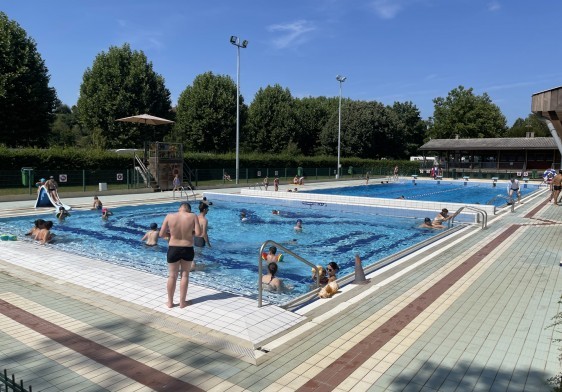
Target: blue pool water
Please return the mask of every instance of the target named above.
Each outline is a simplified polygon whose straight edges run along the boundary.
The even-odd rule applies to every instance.
[[[272,214],[272,210],[283,208],[272,205],[217,201],[211,207],[208,215],[210,240],[213,248],[196,248],[196,262],[204,268],[191,274],[191,281],[201,285],[248,296],[257,296],[257,259],[260,245],[267,240],[287,243],[286,247],[313,263],[324,265],[333,260],[341,266],[339,277],[354,272],[354,254],[359,253],[368,265],[435,235],[435,230],[418,229],[419,220],[342,212],[327,212],[296,207],[277,215]],[[166,242],[161,239],[158,247],[146,247],[139,241],[153,221],[160,226],[167,213],[177,211],[178,203],[156,205],[112,208],[114,215],[107,221],[102,221],[98,211],[72,211],[72,216],[60,224],[52,214],[0,219],[0,231],[16,234],[21,240],[32,225],[33,219],[40,218],[54,220],[55,241],[50,246],[68,252],[92,257],[163,276],[167,275]],[[310,268],[286,255],[284,262],[280,264],[278,276],[293,290],[282,294],[265,293],[265,300],[280,304],[311,290]],[[303,219],[303,232],[296,232],[293,228],[297,219]],[[249,220],[241,223],[240,214],[244,210]],[[297,244],[288,244],[294,240]]]
[[[508,185],[507,181],[499,182],[494,188],[492,183],[474,182],[468,181],[466,186],[462,180],[452,181],[416,181],[415,186],[412,180],[385,184],[376,183],[365,185],[307,191],[308,193],[379,198],[396,199],[402,196],[407,200],[430,201],[490,205],[500,207],[506,205],[508,196],[507,189]],[[523,197],[538,189],[538,185],[528,184],[526,189],[521,182],[521,193]]]

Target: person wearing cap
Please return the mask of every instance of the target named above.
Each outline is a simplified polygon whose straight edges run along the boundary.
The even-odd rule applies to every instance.
[[[440,224],[433,224],[430,218],[428,217],[427,216],[424,220],[424,224],[423,222],[419,227],[421,228],[425,228],[440,229],[446,227]]]
[[[42,178],[37,182],[34,184],[37,186],[38,190],[38,194],[39,194],[43,185],[45,185],[46,181],[45,178]]]
[[[191,212],[191,207],[188,202],[184,201],[179,204],[178,212],[174,213],[169,213],[165,218],[158,235],[163,238],[169,237],[167,255],[168,269],[169,273],[167,283],[167,307],[171,309],[174,305],[173,299],[179,272],[181,266],[180,296],[180,300],[179,304],[180,308],[184,308],[188,305],[187,298],[187,294],[189,279],[189,274],[191,270],[194,258],[194,236],[201,236],[201,229],[196,215]]]
[[[158,227],[156,223],[151,223],[150,226],[150,230],[146,232],[146,233],[141,239],[141,241],[146,241],[145,244],[147,246],[154,246],[158,245],[158,240],[159,236]]]
[[[296,222],[296,224],[294,228],[295,231],[302,231],[302,220],[300,219],[299,218]]]
[[[102,220],[108,220],[109,216],[113,215],[113,213],[106,208],[102,208]]]

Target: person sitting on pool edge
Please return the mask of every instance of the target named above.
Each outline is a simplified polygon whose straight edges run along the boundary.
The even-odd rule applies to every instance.
[[[92,209],[95,210],[101,210],[103,206],[103,205],[100,199],[99,201],[98,195],[93,197],[94,200]]]
[[[146,232],[146,233],[141,239],[141,241],[146,241],[145,244],[147,246],[156,246],[158,243],[159,234],[158,227],[156,223],[151,223],[150,226],[150,230]]]
[[[440,229],[445,227],[445,226],[438,224],[433,224],[430,218],[428,217],[427,216],[424,220],[424,224],[423,222],[419,227],[421,228],[425,228]]]
[[[455,217],[457,214],[448,215],[448,209],[444,208],[443,208],[441,212],[434,218],[433,223],[434,226],[438,226],[441,225],[442,227],[443,222],[447,221]]]
[[[262,287],[271,291],[281,291],[283,287],[283,282],[278,278],[274,276],[278,272],[278,267],[276,262],[270,262],[268,265],[268,274],[262,276]]]

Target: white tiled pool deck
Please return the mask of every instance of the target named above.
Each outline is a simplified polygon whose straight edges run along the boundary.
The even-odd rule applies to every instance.
[[[559,372],[558,347],[552,339],[560,336],[547,327],[559,311],[562,288],[561,260],[562,208],[544,202],[546,195],[537,195],[517,207],[514,213],[504,212],[490,219],[487,231],[475,225],[412,254],[389,267],[368,276],[368,284],[346,286],[335,297],[293,312],[269,305],[258,309],[256,301],[189,284],[188,298],[194,303],[184,309],[165,307],[165,278],[22,241],[0,243],[0,365],[32,385],[34,391],[118,391],[171,390],[254,391],[403,391],[500,391],[544,391],[546,380]],[[103,196],[104,206],[171,201],[169,193]],[[29,201],[0,203],[0,216],[34,213]],[[90,208],[91,197],[63,200],[75,208]],[[247,195],[260,194],[246,190]]]

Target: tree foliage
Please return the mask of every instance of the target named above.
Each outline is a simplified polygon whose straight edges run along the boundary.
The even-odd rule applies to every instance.
[[[97,55],[92,66],[85,71],[80,89],[80,95],[77,105],[78,118],[81,125],[90,138],[90,144],[103,148],[140,147],[146,140],[162,140],[163,135],[169,131],[169,126],[148,126],[141,124],[115,122],[116,119],[145,113],[159,117],[170,118],[171,103],[169,90],[165,86],[163,77],[155,72],[152,65],[142,51],[132,51],[127,43],[120,47],[110,47],[107,53],[103,52]]]
[[[417,153],[417,149],[423,144],[426,130],[426,122],[422,120],[419,109],[411,102],[395,102],[391,108],[397,117],[398,127],[397,132],[394,134],[399,137],[394,138],[395,152],[391,155],[401,157],[408,157]]]
[[[434,99],[434,114],[430,121],[430,126],[427,133],[427,137],[446,139],[458,137],[463,138],[474,138],[503,137],[507,129],[505,116],[501,112],[499,107],[492,102],[489,96],[485,93],[480,96],[474,94],[472,88],[466,89],[462,86],[451,90],[446,98],[439,97]]]
[[[246,143],[249,149],[255,150],[263,152],[280,151],[284,150],[292,144],[296,143],[297,125],[297,121],[294,108],[295,107],[294,100],[288,88],[283,89],[279,84],[272,86],[268,86],[264,89],[260,88],[256,94],[254,100],[249,108],[248,121],[248,125],[246,131]]]
[[[321,150],[320,137],[322,130],[332,115],[338,111],[338,98],[314,97],[306,97],[308,98],[296,99],[294,102],[294,109],[297,123],[298,131],[295,136],[295,143],[300,153],[307,156],[312,155],[317,151]]]
[[[528,132],[534,132],[534,137],[550,137],[551,135],[547,125],[546,125],[545,121],[535,114],[531,113],[526,119],[518,118],[507,132],[506,137],[525,137]]]
[[[237,86],[229,76],[215,75],[211,72],[196,76],[192,86],[188,86],[181,94],[178,101],[175,126],[170,140],[184,143],[186,150],[222,153],[230,151],[235,148],[236,136],[236,98]],[[247,114],[247,109],[243,103],[242,97],[240,97],[240,126],[242,130]]]
[[[5,13],[0,12],[0,142],[8,146],[45,146],[48,140],[50,127],[53,117],[52,113],[55,107],[56,93],[49,85],[50,76],[43,60],[37,51],[36,44],[16,22],[9,20]]]
[[[374,159],[398,157],[404,156],[404,147],[406,131],[406,124],[400,122],[398,114],[390,107],[386,107],[381,103],[373,101],[355,101],[347,99],[342,101],[340,155]],[[337,110],[329,119],[324,127],[320,136],[321,144],[321,149],[325,154],[337,155],[339,118]]]

